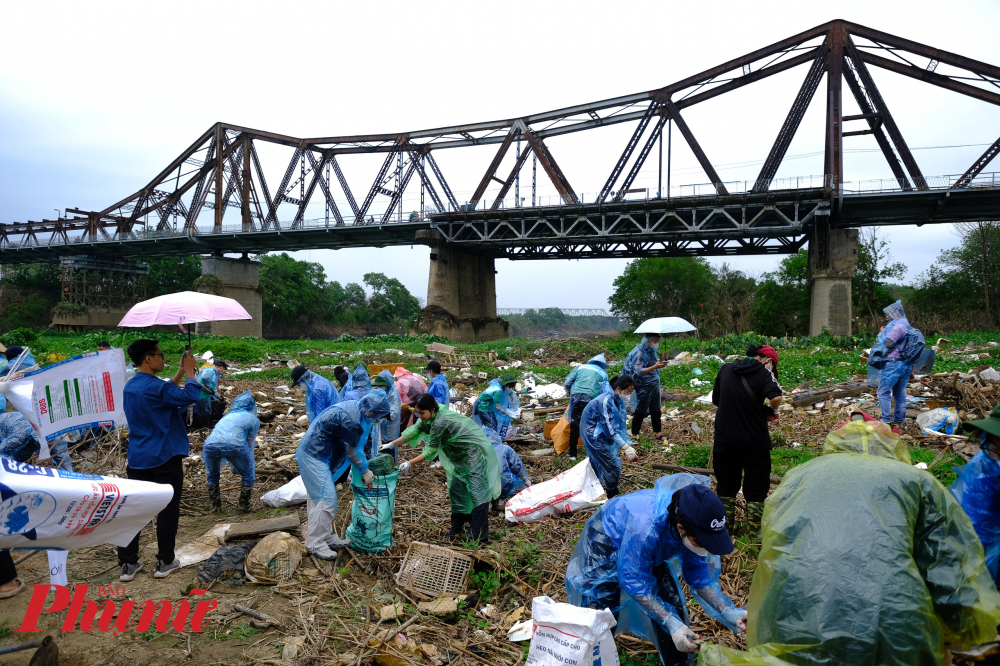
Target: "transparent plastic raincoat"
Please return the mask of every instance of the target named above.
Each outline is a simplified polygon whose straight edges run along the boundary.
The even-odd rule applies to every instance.
[[[652,366],[658,361],[658,351],[649,345],[650,335],[646,334],[637,346],[631,350],[624,361],[623,374],[632,378],[635,383],[637,392],[645,392],[653,389],[660,391],[660,377],[658,371],[645,374],[639,374],[639,370]]]
[[[530,480],[528,476],[523,462],[515,451],[509,446],[503,443],[498,433],[492,430],[484,428],[484,432],[489,439],[497,455],[501,478],[501,492],[500,499],[508,499],[515,495],[530,484]]]
[[[327,409],[311,423],[296,452],[296,459],[309,497],[314,501],[321,501],[331,506],[337,506],[335,480],[352,464],[360,475],[367,471],[368,463],[361,449],[364,443],[363,437],[374,421],[388,415],[390,407],[385,391],[373,390],[360,400],[341,402]]]
[[[632,444],[627,433],[625,401],[612,393],[604,392],[585,406],[581,420],[580,433],[591,463],[606,490],[617,490],[621,472],[621,461],[618,451],[624,444]]]
[[[882,310],[891,320],[877,336],[877,342],[872,348],[868,363],[868,382],[872,387],[884,384],[891,387],[895,385],[903,378],[908,378],[925,345],[925,339],[921,332],[910,325],[905,315],[901,301],[897,301]],[[884,361],[884,366],[880,367],[880,361]]]
[[[439,410],[430,421],[419,421],[402,433],[403,440],[409,444],[426,435],[429,442],[424,446],[422,453],[426,461],[440,460],[446,472],[452,513],[469,514],[478,506],[499,498],[501,491],[501,479],[498,458],[490,441],[479,425],[469,418],[454,411]]]
[[[420,395],[428,391],[428,386],[422,379],[403,367],[401,366],[395,369],[394,376],[397,391],[400,395],[402,402],[409,405],[413,406]]]
[[[685,486],[696,484],[708,487],[711,481],[708,477],[688,474],[674,474],[658,478],[653,489],[645,489],[614,498],[599,508],[587,522],[570,558],[565,577],[569,601],[576,606],[610,608],[618,621],[614,634],[626,633],[651,641],[659,648],[659,637],[654,629],[654,622],[669,635],[689,621],[682,594],[671,599],[661,598],[658,592],[663,588],[660,577],[672,578],[676,591],[682,590],[678,580],[681,576],[708,615],[718,620],[735,632],[742,613],[722,591],[719,581],[721,562],[717,555],[699,556],[685,547],[675,527],[668,525],[669,507],[675,493]],[[612,597],[620,590],[618,603],[611,606]]]
[[[357,400],[364,396],[371,388],[370,378],[364,365],[359,365],[350,376],[340,392],[340,401],[349,400]]]
[[[388,416],[376,423],[373,427],[373,432],[377,431],[377,436],[372,437],[373,443],[382,444],[393,441],[399,437],[400,430],[401,404],[401,398],[395,387],[395,381],[392,374],[389,370],[383,370],[377,375],[387,380],[390,386],[384,389],[390,405],[390,411]],[[377,453],[378,446],[368,448],[370,458],[374,457],[371,453],[372,448]],[[397,456],[399,452],[394,449],[393,456]]]
[[[515,391],[506,389],[501,386],[498,379],[494,379],[489,382],[488,387],[475,401],[472,412],[472,419],[479,425],[494,430],[504,437],[512,419],[520,416],[520,401]]]
[[[34,357],[31,353],[28,353],[23,360],[18,369],[18,373],[26,371],[30,368],[37,365],[37,363]],[[0,365],[0,377],[6,376],[10,371],[13,365],[10,361],[6,361],[4,364]]]
[[[196,374],[196,380],[203,388],[195,405],[195,412],[200,416],[207,416],[211,414],[211,408],[212,392],[216,391],[219,378],[218,372],[213,365],[202,369]]]
[[[218,485],[221,467],[224,462],[228,462],[234,474],[241,476],[243,486],[253,486],[255,481],[255,466],[254,447],[260,424],[257,415],[257,406],[253,397],[252,391],[248,390],[233,400],[227,413],[223,416],[205,441],[202,451],[202,456],[206,469],[206,479],[209,486]]]
[[[987,571],[983,551],[971,522],[952,495],[929,473],[911,466],[907,448],[885,423],[856,421],[828,434],[822,456],[791,469],[765,503],[762,546],[749,595],[748,652],[740,652],[714,645],[704,646],[698,664],[817,664],[888,665],[941,664],[946,642],[963,649],[993,639],[1000,617],[1000,595]]]
[[[984,549],[987,569],[996,584],[1000,585],[1000,464],[980,450],[973,457],[967,465],[954,468],[959,478],[950,486],[950,491],[960,504],[970,519]],[[982,432],[983,438],[988,433]]]
[[[432,395],[438,403],[443,405],[447,409],[450,402],[449,393],[449,388],[446,377],[444,373],[440,373],[432,379],[426,390],[426,392]]]
[[[564,387],[569,395],[583,393],[592,399],[598,396],[603,390],[609,379],[606,370],[607,364],[603,353],[590,359],[584,364],[574,367],[565,380]]]
[[[25,462],[30,459],[32,455],[38,452],[40,447],[32,425],[24,416],[17,412],[0,414],[0,456],[20,462]]]
[[[338,392],[330,381],[317,373],[307,370],[300,379],[300,383],[306,387],[306,393],[305,406],[310,422],[329,407],[339,402],[340,398]]]

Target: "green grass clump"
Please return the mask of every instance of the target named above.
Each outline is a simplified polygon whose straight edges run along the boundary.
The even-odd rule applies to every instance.
[[[708,467],[709,460],[713,447],[701,445],[693,445],[688,447],[684,455],[679,459],[677,464],[687,467],[706,468]]]

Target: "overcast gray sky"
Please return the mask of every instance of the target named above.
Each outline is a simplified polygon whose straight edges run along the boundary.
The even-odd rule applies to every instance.
[[[1000,64],[1000,2],[817,3],[535,2],[488,4],[461,2],[322,3],[318,2],[29,3],[5,6],[5,36],[0,45],[0,222],[39,220],[67,207],[99,210],[138,190],[217,120],[298,137],[404,131],[512,117],[660,87],[834,18],[846,19],[993,64]],[[925,175],[960,174],[1000,133],[1000,108],[873,68],[873,76]],[[692,108],[684,115],[724,180],[753,180],[805,75],[805,65]],[[498,262],[497,290],[499,307],[604,307],[625,260]],[[348,283],[373,270],[401,279],[416,296],[426,296],[428,250],[418,247],[301,252],[297,256],[324,264],[329,278]],[[547,141],[577,192],[599,191],[632,129],[624,125]],[[886,230],[895,259],[906,263],[912,276],[926,269],[956,239],[947,225]],[[792,145],[778,176],[822,174],[822,85]],[[459,200],[474,188],[496,148],[436,152]],[[845,180],[892,177],[882,157],[870,135],[846,138]],[[674,136],[672,184],[707,182],[684,143]],[[355,194],[366,189],[381,157],[341,160]],[[734,266],[756,274],[774,268],[777,258],[751,257],[731,260]],[[655,159],[650,159],[636,185],[655,188]],[[540,196],[555,194],[539,169]],[[412,196],[403,202],[405,211],[419,206]]]

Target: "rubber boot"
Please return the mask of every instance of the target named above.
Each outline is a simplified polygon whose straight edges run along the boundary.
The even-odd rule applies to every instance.
[[[747,509],[749,528],[749,536],[753,543],[759,547],[762,539],[761,530],[761,526],[764,507],[764,502],[747,502]]]
[[[253,487],[251,486],[242,486],[239,501],[239,510],[244,513],[251,512],[250,505]]]
[[[220,487],[219,485],[208,485],[208,493],[212,506],[212,511],[217,512],[221,511],[222,505]]]
[[[720,497],[725,508],[726,518],[726,528],[729,534],[734,537],[736,536],[736,523],[735,519],[736,511],[736,498],[728,497]]]

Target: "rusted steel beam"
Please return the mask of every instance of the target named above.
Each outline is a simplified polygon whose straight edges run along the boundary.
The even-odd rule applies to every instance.
[[[444,177],[431,152],[427,152],[426,156],[431,168],[439,182],[453,210],[458,210],[458,205],[451,189]]]
[[[709,179],[714,184],[719,195],[727,195],[728,192],[707,156],[697,141],[689,127],[682,117],[675,104],[670,100],[666,100],[663,104],[667,111],[687,142],[692,151],[695,155]]]
[[[323,180],[321,171],[326,161],[325,157],[317,163],[310,150],[306,150],[305,153],[313,170],[313,176],[308,185],[300,201],[294,218],[292,227],[296,228],[302,223],[307,206],[313,195],[318,184]]]
[[[663,127],[666,122],[667,118],[661,114],[654,128],[622,183],[615,198],[616,201],[621,201],[626,193],[630,190],[633,183],[652,149],[661,135]]]
[[[296,148],[286,170],[282,180],[273,197],[269,202],[269,208],[267,216],[261,230],[267,230],[273,223],[276,229],[281,227],[277,219],[277,208],[284,200],[286,194],[286,190],[294,172],[299,163],[303,150],[302,148]]]
[[[654,102],[648,108],[633,133],[611,172],[608,179],[598,195],[596,203],[603,203],[614,189],[615,183],[631,157],[639,141],[645,132],[651,120],[657,113],[660,107],[660,103]]]
[[[250,206],[250,183],[251,177],[250,154],[249,145],[252,140],[250,136],[244,136],[243,140],[242,153],[241,212],[241,219],[243,230],[249,232],[252,228],[252,220]]]
[[[818,49],[812,64],[800,88],[767,158],[764,163],[754,185],[753,192],[762,192],[768,189],[794,137],[822,79],[826,66],[825,61],[829,50],[825,41],[822,46]]]
[[[320,160],[316,160],[312,151],[307,151],[306,154],[312,168],[317,175],[319,184],[323,192],[326,202],[332,210],[337,226],[344,226],[344,221],[330,190],[326,178],[321,175],[322,168],[331,157]]]
[[[338,162],[335,155],[331,154],[330,157],[330,162],[355,217],[357,217],[359,209]]]
[[[844,39],[843,22],[837,21],[832,24],[827,40],[830,51],[827,63],[826,141],[824,173],[827,185],[838,191],[843,181],[842,126],[842,113],[843,109],[842,88],[844,56]]]
[[[998,138],[976,161],[955,184],[952,188],[964,188],[969,186],[974,178],[1000,153],[1000,138]]]
[[[860,116],[868,121],[869,132],[873,134],[890,168],[903,190],[907,191],[911,190],[912,186],[899,160],[882,128],[882,120],[855,74],[854,70],[847,66],[844,70],[844,77],[859,107],[864,112]],[[849,132],[843,136],[849,136],[855,133]],[[851,62],[858,62],[852,58]]]
[[[566,205],[578,203],[578,198],[553,156],[541,139],[535,135],[531,129],[524,133],[531,148],[537,156],[539,162],[554,185]]]
[[[502,186],[500,192],[491,206],[491,210],[497,210],[513,184],[519,172],[531,151],[530,144],[517,158],[508,178],[502,182]],[[516,202],[516,205],[520,206],[520,202]]]
[[[474,209],[481,199],[510,147],[515,137],[519,132],[517,128],[512,128],[505,137],[482,179],[470,199],[469,203]]]
[[[442,212],[445,210],[444,205],[439,196],[436,189],[427,174],[422,162],[425,158],[424,153],[417,151],[412,151],[410,154],[412,159],[416,161],[416,169],[422,183],[426,189],[438,211]]]
[[[391,152],[393,153],[388,154],[367,195],[354,220],[354,225],[364,224],[364,217],[372,203],[376,195],[382,187],[382,182],[389,170],[393,160],[396,156],[396,151]]]
[[[387,216],[391,214],[399,203],[416,167],[416,160],[412,158],[413,153],[409,153],[411,157],[410,163],[399,182],[398,189],[394,192],[386,209],[383,219]]]
[[[913,78],[996,105],[1000,105],[1000,95],[950,78],[940,74],[885,58],[863,50],[859,50],[860,59],[866,63]]]
[[[222,205],[223,197],[224,164],[222,147],[224,148],[223,140],[225,136],[225,131],[220,123],[216,125],[216,134],[215,134],[217,150],[216,151],[215,192],[215,205],[213,231],[215,233],[221,233],[223,215],[226,208]]]
[[[850,37],[846,35],[845,44],[846,55],[852,60],[858,77],[874,107],[874,111],[879,113],[883,125],[916,187],[922,190],[927,189],[926,181],[891,114],[866,66],[859,56],[858,50]]]

